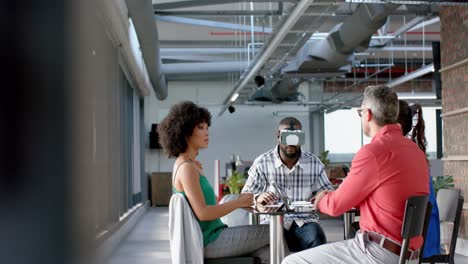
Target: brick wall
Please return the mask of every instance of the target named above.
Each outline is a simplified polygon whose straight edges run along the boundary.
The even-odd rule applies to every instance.
[[[449,65],[467,58],[468,53],[468,7],[458,6],[446,6],[441,9],[440,17],[441,23],[441,58],[443,67]]]
[[[441,8],[441,51],[442,69],[449,67],[468,58],[468,6],[445,6]],[[442,97],[443,113],[444,113],[468,107],[468,64],[465,64],[460,67],[444,70],[442,72]],[[443,121],[444,125],[444,157],[450,159],[451,156],[464,156],[468,155],[468,112],[444,117]],[[454,175],[455,187],[461,189],[465,197],[465,203],[468,202],[468,161],[464,160],[459,161],[449,160],[444,160],[444,175]],[[468,210],[464,210],[462,222],[460,229],[460,237],[468,240]]]

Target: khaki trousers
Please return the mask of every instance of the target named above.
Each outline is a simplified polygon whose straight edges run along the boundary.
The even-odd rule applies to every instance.
[[[331,264],[337,263],[356,264],[397,264],[399,261],[399,256],[388,250],[379,246],[376,242],[370,241],[365,233],[358,232],[353,240],[351,239],[323,245],[310,249],[306,250],[290,255],[283,260],[281,264],[320,264],[324,263]],[[413,260],[406,263],[414,264],[419,263],[417,259]]]

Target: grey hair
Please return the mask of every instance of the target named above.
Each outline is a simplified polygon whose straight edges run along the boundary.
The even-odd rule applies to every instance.
[[[399,110],[399,106],[398,97],[396,92],[384,85],[376,85],[374,86],[369,86],[365,89],[364,93],[363,106],[368,107],[371,111],[375,119],[377,124],[381,126],[389,124],[393,124],[397,123],[397,119]]]

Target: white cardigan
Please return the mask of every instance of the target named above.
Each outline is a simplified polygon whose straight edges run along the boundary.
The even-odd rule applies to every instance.
[[[193,264],[203,264],[203,238],[201,229],[199,224],[193,213],[191,208],[185,197],[182,194],[176,193],[172,195],[169,206],[169,228],[170,246],[172,262],[174,264],[184,264],[188,263]]]

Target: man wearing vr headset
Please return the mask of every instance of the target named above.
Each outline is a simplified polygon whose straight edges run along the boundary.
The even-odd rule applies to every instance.
[[[277,136],[278,144],[272,149],[256,158],[248,172],[249,176],[243,189],[242,192],[250,192],[255,194],[255,202],[260,204],[273,204],[278,202],[278,196],[272,186],[276,185],[280,192],[288,198],[290,202],[301,201],[310,201],[316,192],[326,190],[333,190],[332,186],[325,172],[324,167],[320,160],[311,153],[301,150],[301,145],[304,145],[305,137],[300,121],[293,117],[286,117],[280,121]],[[315,247],[326,243],[326,238],[323,230],[319,224],[317,215],[298,215],[292,216],[286,215],[284,223],[286,241],[291,252],[297,252],[306,249]]]

